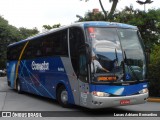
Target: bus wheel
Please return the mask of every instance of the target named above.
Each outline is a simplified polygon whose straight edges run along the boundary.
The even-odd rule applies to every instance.
[[[17,82],[16,89],[19,94],[21,94],[22,93],[21,88],[21,86],[19,80],[17,80]]]
[[[68,100],[68,93],[65,87],[64,86],[60,86],[57,92],[57,99],[60,105],[64,107],[69,107]]]

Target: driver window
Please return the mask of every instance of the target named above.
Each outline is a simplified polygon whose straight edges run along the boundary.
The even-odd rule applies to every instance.
[[[88,74],[87,67],[87,62],[86,55],[82,53],[79,55],[79,77],[81,81],[87,82],[87,72]]]

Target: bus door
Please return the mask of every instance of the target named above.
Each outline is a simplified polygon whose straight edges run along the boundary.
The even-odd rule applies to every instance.
[[[75,78],[72,82],[72,89],[74,97],[75,104],[76,104],[80,105],[82,102],[85,103],[85,99],[86,97],[84,93],[88,87],[87,80],[87,75],[86,60],[85,43],[85,39],[82,28],[77,27],[73,27],[69,29],[69,33],[70,51],[70,56],[73,70],[76,76],[76,80]]]
[[[89,96],[89,91],[88,76],[88,71],[87,66],[88,66],[86,53],[85,49],[86,50],[85,46],[81,48],[79,54],[79,72],[78,77],[79,85],[80,101],[80,105],[83,106],[87,106],[87,102],[88,103],[87,101],[90,100],[87,98],[89,98],[88,94]]]

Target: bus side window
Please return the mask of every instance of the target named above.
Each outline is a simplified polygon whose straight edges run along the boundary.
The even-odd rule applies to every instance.
[[[70,28],[69,40],[70,42],[70,52],[72,65],[74,70],[78,77],[82,72],[82,69],[82,68],[86,69],[84,68],[86,66],[83,66],[84,62],[85,62],[84,55],[83,53],[86,53],[84,52],[82,53],[80,52],[81,46],[84,46],[85,42],[85,40],[83,32],[80,28],[76,27],[74,27]],[[81,66],[80,65],[78,64],[81,64]],[[81,68],[79,67],[81,67],[83,67]]]
[[[9,51],[7,57],[8,55],[9,60],[18,60],[22,51],[23,48],[25,44],[23,43],[20,44],[16,46],[14,46],[10,48],[9,47]]]
[[[68,56],[68,51],[67,36],[67,30],[68,29],[64,30],[58,32],[52,33],[46,36],[44,40],[42,41],[44,42],[42,46],[44,47],[44,55],[47,56]]]
[[[67,30],[68,29],[57,32],[52,33],[44,36],[40,38],[35,38],[35,39],[30,41],[26,48],[24,52],[23,59],[33,59],[41,57],[59,56],[68,56],[68,49],[67,34]]]

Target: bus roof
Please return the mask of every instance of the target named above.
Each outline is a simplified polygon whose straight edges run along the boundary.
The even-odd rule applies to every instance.
[[[113,27],[120,28],[124,28],[137,29],[137,27],[132,25],[122,23],[112,22],[96,21],[92,21],[88,22],[83,22],[81,23],[85,26],[84,27],[94,26],[92,27]]]
[[[89,27],[113,27],[118,28],[133,29],[138,29],[137,27],[132,25],[121,23],[112,22],[98,21],[87,21],[85,22],[80,22],[74,23],[70,25],[66,26],[63,26],[59,28],[55,28],[45,32],[38,34],[34,36],[28,37],[27,39],[21,40],[21,41],[10,44],[8,47],[16,45],[20,43],[27,42],[25,41],[31,40],[36,38],[41,37],[54,32],[65,29],[70,27],[77,26],[84,28]]]

